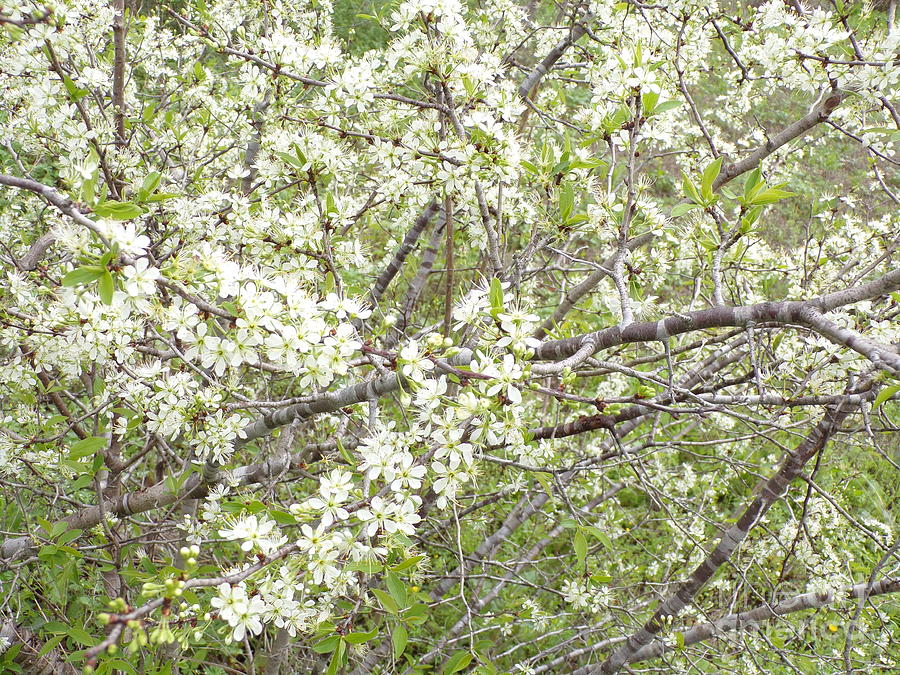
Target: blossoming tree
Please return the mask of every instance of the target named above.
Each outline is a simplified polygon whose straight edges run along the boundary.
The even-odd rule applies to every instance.
[[[894,2],[609,2],[258,0],[17,0],[0,6],[0,585],[0,671],[39,673],[338,673],[893,672],[900,657],[900,547],[895,506],[900,495],[900,265],[900,181],[898,177],[900,49]]]

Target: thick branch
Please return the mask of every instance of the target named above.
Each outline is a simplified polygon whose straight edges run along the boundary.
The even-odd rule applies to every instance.
[[[64,660],[64,654],[57,648],[46,650],[44,645],[37,639],[31,631],[18,625],[13,620],[0,620],[0,637],[9,641],[10,645],[21,645],[21,649],[14,659],[14,662],[20,665],[29,675],[77,675],[81,671]]]
[[[900,288],[900,269],[896,269],[869,283],[804,301],[765,302],[747,306],[733,307],[718,307],[676,315],[654,322],[644,322],[632,323],[626,327],[612,326],[599,331],[569,338],[545,342],[536,349],[535,358],[547,360],[559,360],[574,355],[586,342],[593,342],[599,350],[627,343],[663,341],[670,337],[692,331],[731,326],[745,326],[749,323],[806,323],[810,309],[829,311],[841,306],[884,295]]]
[[[120,145],[125,145],[126,141],[125,130],[125,77],[126,53],[125,34],[126,30],[124,17],[125,11],[125,0],[114,0],[113,30],[114,44],[114,65],[112,95],[117,141]]]
[[[727,615],[713,622],[697,625],[683,632],[684,646],[688,646],[714,638],[723,633],[732,631],[752,629],[760,622],[777,618],[795,612],[823,607],[842,600],[881,595],[900,592],[900,579],[882,579],[871,586],[866,582],[854,585],[841,594],[836,594],[831,590],[801,594],[773,605],[765,604],[746,611]],[[637,652],[628,662],[633,663],[657,657],[675,648],[661,641],[656,641]]]
[[[432,200],[415,220],[412,228],[408,231],[400,245],[394,253],[390,262],[377,279],[369,295],[368,300],[373,306],[377,304],[390,283],[396,275],[413,249],[424,230],[432,218],[439,209],[437,202]]]
[[[665,617],[677,616],[731,556],[773,504],[786,493],[789,485],[800,473],[809,460],[821,451],[851,411],[849,406],[839,406],[827,411],[822,419],[808,436],[791,452],[784,458],[780,468],[763,486],[759,493],[746,508],[736,523],[724,532],[714,550],[679,587],[676,592],[661,603],[651,618],[622,645],[617,648],[600,666],[587,667],[577,671],[583,675],[590,673],[615,673],[628,663],[644,648],[652,642],[665,625]]]
[[[763,145],[742,160],[724,167],[713,184],[713,189],[717,190],[735,178],[759,165],[761,161],[787,143],[803,135],[817,124],[825,121],[844,96],[839,92],[834,92],[804,117],[796,121],[773,136]],[[569,291],[551,317],[544,321],[535,333],[535,337],[542,339],[575,305],[579,300],[596,287],[603,278],[608,276],[614,261],[614,255],[606,259],[599,268],[595,270],[579,284]],[[656,237],[651,233],[646,233],[630,240],[627,245],[628,250],[634,250],[652,241]]]

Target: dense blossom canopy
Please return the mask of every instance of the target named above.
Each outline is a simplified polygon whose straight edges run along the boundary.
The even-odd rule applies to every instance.
[[[358,3],[347,0],[20,0],[0,6],[0,643],[2,672],[254,673],[593,672],[888,673],[900,662],[900,552],[895,504],[900,496],[900,260],[899,42],[894,3],[833,2],[410,0]]]

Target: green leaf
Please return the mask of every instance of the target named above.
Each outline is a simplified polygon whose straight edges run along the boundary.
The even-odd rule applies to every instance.
[[[679,631],[675,633],[676,643],[676,649],[683,649],[685,645],[685,640],[684,633]]]
[[[504,296],[501,282],[499,278],[493,277],[490,285],[489,298],[493,315],[503,311],[503,304]]]
[[[93,646],[99,642],[98,638],[92,635],[82,628],[73,626],[70,626],[67,631],[68,636],[78,643],[84,646]]]
[[[148,203],[154,203],[164,201],[178,197],[180,194],[179,193],[161,192],[149,196],[144,200]]]
[[[62,562],[59,558],[59,546],[55,546],[52,544],[47,544],[46,546],[42,546],[38,552],[38,560],[48,564],[58,564]]]
[[[322,654],[334,652],[341,640],[340,636],[336,635],[332,635],[311,646],[315,652]]]
[[[685,172],[682,171],[682,185],[685,196],[698,205],[703,205],[703,200],[697,188]]]
[[[544,490],[548,495],[552,494],[552,487],[550,481],[550,474],[543,472],[534,472],[535,477],[541,485]]]
[[[89,437],[78,441],[71,446],[69,453],[69,457],[76,460],[93,455],[95,452],[109,444],[109,439],[98,437]]]
[[[292,514],[276,509],[270,509],[269,514],[275,522],[281,525],[289,525],[296,524],[296,518]]]
[[[391,596],[396,602],[398,607],[402,608],[406,606],[407,602],[407,590],[405,585],[393,572],[387,572],[385,576],[386,582]]]
[[[761,192],[750,198],[749,204],[756,205],[763,205],[772,204],[782,200],[797,195],[795,193],[775,188],[771,188]]]
[[[566,181],[561,188],[559,198],[560,219],[564,222],[568,219],[572,212],[574,207],[574,189],[572,183],[568,181]]]
[[[423,603],[418,603],[404,610],[401,619],[406,622],[418,625],[422,624],[427,619],[428,611],[428,606]]]
[[[679,107],[681,106],[681,102],[676,100],[662,102],[654,108],[650,114],[650,116],[657,115]]]
[[[398,624],[394,629],[392,633],[393,656],[396,659],[400,657],[406,648],[408,641],[408,632],[403,624]]]
[[[55,539],[68,530],[69,527],[67,523],[63,521],[59,521],[54,523],[51,529],[50,534],[50,539]]]
[[[883,388],[876,397],[873,404],[873,409],[877,409],[895,394],[900,392],[900,384],[895,384]]]
[[[326,672],[326,675],[335,675],[340,667],[342,658],[342,649],[345,643],[339,641],[338,645],[339,649],[334,652]]]
[[[677,218],[687,213],[700,207],[697,203],[682,203],[676,205],[671,212],[671,218]]]
[[[741,223],[743,231],[748,231],[757,221],[763,210],[763,206],[758,205],[749,209],[742,219]]]
[[[65,275],[62,280],[62,285],[66,287],[73,287],[90,283],[96,280],[106,271],[105,267],[90,265],[76,268]]]
[[[46,641],[40,650],[38,654],[39,657],[44,656],[55,648],[64,639],[65,635],[55,635]]]
[[[713,193],[712,187],[715,180],[718,176],[720,172],[723,160],[724,159],[720,156],[709,165],[703,172],[701,182],[701,186],[702,194],[706,201],[710,201],[712,199]]]
[[[137,194],[138,201],[145,201],[149,196],[155,192],[160,183],[163,175],[157,171],[153,171],[148,174],[143,181],[141,186]]]
[[[612,115],[605,118],[602,122],[602,127],[605,133],[610,134],[618,129],[627,121],[631,118],[631,111],[629,107],[622,105]]]
[[[133,665],[121,659],[114,659],[107,664],[112,668],[110,669],[117,669],[131,673],[136,675],[138,671],[136,669]],[[160,671],[161,674],[164,671]]]
[[[93,482],[93,476],[88,473],[83,473],[76,478],[72,483],[71,490],[79,490],[85,488]]]
[[[98,292],[102,302],[107,305],[111,305],[115,288],[115,283],[111,273],[105,269],[98,282]]]
[[[99,216],[116,220],[129,220],[141,215],[146,211],[142,207],[131,202],[105,201],[98,204],[94,209],[95,214]]]
[[[259,500],[253,500],[248,504],[246,504],[245,508],[248,513],[253,514],[257,514],[265,511],[267,507],[264,503]]]
[[[371,589],[371,591],[379,601],[383,608],[389,613],[396,614],[399,612],[400,608],[391,596],[387,593],[379,589]]]
[[[63,74],[63,80],[64,86],[71,99],[76,102],[89,93],[87,89],[79,88],[68,75]]]
[[[572,216],[565,221],[564,225],[568,227],[585,222],[589,221],[589,216],[584,213],[579,213]]]
[[[744,183],[744,199],[748,201],[751,193],[761,182],[761,169],[758,167],[746,175]]]
[[[378,635],[378,628],[366,633],[362,632],[351,632],[344,636],[344,640],[348,643],[353,644],[362,644],[374,638]]]
[[[73,529],[63,533],[57,540],[58,545],[65,545],[78,538],[84,531],[80,529]]]
[[[467,651],[461,650],[454,653],[447,661],[442,671],[443,675],[449,675],[460,671],[467,667],[472,660],[472,654]]]
[[[584,534],[580,529],[575,534],[573,540],[574,549],[579,566],[585,565],[588,547],[587,540]]]
[[[275,154],[286,163],[292,166],[297,169],[303,169],[305,162],[299,158],[293,155],[287,153],[281,152],[276,152]]]
[[[574,160],[571,164],[571,169],[579,169],[586,168],[591,169],[608,166],[604,160],[597,158],[584,160],[580,159]]]
[[[370,575],[379,572],[384,567],[379,563],[372,560],[361,560],[352,562],[346,565],[345,570],[352,571],[362,572]]]
[[[414,566],[427,556],[422,555],[414,556],[403,561],[390,568],[395,572],[400,572],[410,568]]]
[[[595,526],[589,526],[584,528],[597,539],[603,546],[609,550],[613,550],[613,544],[608,535],[601,530]]]
[[[645,115],[651,114],[656,107],[660,96],[659,92],[650,91],[642,94],[642,105]]]

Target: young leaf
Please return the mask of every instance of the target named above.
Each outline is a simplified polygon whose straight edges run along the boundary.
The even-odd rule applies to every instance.
[[[93,282],[101,276],[107,270],[103,267],[90,265],[91,266],[82,266],[75,269],[66,274],[62,280],[62,285],[66,287],[73,287]]]
[[[333,652],[337,647],[341,639],[339,635],[333,635],[328,637],[313,645],[312,648],[315,652],[322,654]]]
[[[544,491],[548,494],[552,494],[552,489],[550,481],[550,476],[545,472],[534,472],[535,477],[541,485]]]
[[[400,579],[393,572],[387,572],[385,576],[388,589],[392,598],[396,601],[398,607],[402,608],[406,606],[407,602],[407,592],[406,587]]]
[[[692,203],[681,203],[673,207],[671,213],[671,218],[677,218],[685,214],[694,209],[700,208],[698,204]]]
[[[682,185],[685,196],[698,205],[703,205],[703,200],[698,190],[686,173],[682,172]]]
[[[94,209],[95,214],[102,217],[123,221],[132,219],[141,215],[146,211],[143,208],[131,202],[104,201],[97,205]]]
[[[157,171],[153,171],[148,174],[143,181],[141,186],[137,194],[137,200],[143,202],[156,190],[160,183],[163,175]]]
[[[666,101],[658,105],[652,110],[648,116],[652,116],[657,115],[670,110],[677,108],[681,106],[681,102],[676,100]]]
[[[105,269],[99,278],[98,285],[98,292],[101,300],[104,304],[111,305],[115,288],[115,283],[111,273]]]
[[[378,634],[378,629],[376,628],[369,632],[351,632],[344,636],[345,641],[350,644],[361,644],[375,638]]]
[[[466,668],[472,660],[472,653],[461,650],[454,653],[447,661],[442,671],[443,675],[450,675]]]
[[[414,556],[395,565],[391,569],[395,572],[400,572],[410,568],[414,566],[419,562],[425,558],[425,556],[421,555],[419,556]]]
[[[393,656],[396,659],[400,657],[406,648],[408,641],[408,632],[403,624],[398,624],[394,629],[392,633]]]
[[[387,593],[379,589],[371,589],[371,591],[379,601],[385,611],[394,614],[398,613],[400,608],[391,596]]]
[[[586,559],[588,547],[587,540],[582,531],[578,530],[574,536],[573,543],[579,567],[582,566],[586,563]]]
[[[744,197],[745,201],[748,201],[752,190],[758,186],[761,182],[761,169],[758,167],[746,175],[744,183]]]
[[[568,219],[572,212],[574,207],[574,190],[571,182],[566,181],[563,185],[560,191],[559,204],[560,202],[560,219],[564,222]]]
[[[775,188],[770,188],[759,193],[751,197],[748,201],[749,204],[756,205],[765,205],[775,203],[779,201],[796,195],[795,193]]]
[[[74,443],[69,450],[69,458],[77,460],[92,455],[97,451],[109,444],[109,439],[98,437],[90,437],[80,440]]]
[[[343,641],[339,641],[326,671],[326,675],[336,675],[337,672],[341,665],[345,644]]]
[[[491,312],[495,315],[503,311],[503,302],[504,296],[501,282],[499,278],[495,277],[491,281],[489,293],[489,299],[491,306]]]
[[[713,195],[713,191],[712,187],[715,180],[718,176],[724,159],[720,156],[711,163],[703,172],[701,182],[701,187],[702,195],[706,201],[710,201]]]
[[[877,409],[895,394],[900,392],[900,384],[895,384],[883,388],[876,397],[873,403],[873,409]]]

